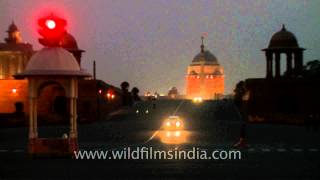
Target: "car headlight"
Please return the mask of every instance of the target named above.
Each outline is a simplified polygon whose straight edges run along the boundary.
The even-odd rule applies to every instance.
[[[166,126],[169,126],[167,127],[171,126],[171,123],[170,122],[166,122]]]
[[[175,127],[180,127],[182,125],[180,121],[177,121],[175,125],[177,126]]]

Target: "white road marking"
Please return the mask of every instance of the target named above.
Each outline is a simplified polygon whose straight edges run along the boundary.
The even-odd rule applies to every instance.
[[[0,152],[8,152],[8,150],[6,150],[2,149],[1,151],[0,149]]]
[[[282,148],[278,148],[277,151],[279,152],[283,152],[288,151],[286,149]]]
[[[319,150],[315,148],[310,148],[309,151],[312,152],[318,152]]]
[[[263,148],[262,151],[265,152],[269,152],[272,151],[268,148]]]
[[[295,149],[291,149],[295,152],[302,152],[304,150],[299,148],[293,148]]]
[[[17,153],[22,152],[24,151],[21,149],[15,149],[13,152]]]

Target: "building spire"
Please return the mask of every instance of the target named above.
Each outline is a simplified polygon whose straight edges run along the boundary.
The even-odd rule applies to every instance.
[[[201,46],[201,53],[204,53],[204,36],[201,36],[201,40],[202,42],[200,48]]]
[[[285,24],[282,24],[282,31],[286,31],[286,29]]]

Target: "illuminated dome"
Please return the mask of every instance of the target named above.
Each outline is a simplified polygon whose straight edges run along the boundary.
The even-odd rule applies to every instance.
[[[286,30],[285,26],[283,24],[282,30],[278,32],[273,35],[270,41],[268,49],[269,48],[299,48],[298,42],[295,36],[292,32]]]
[[[194,57],[192,63],[193,64],[198,64],[202,61],[203,61],[207,64],[218,64],[218,60],[217,59],[210,51],[206,50],[202,52],[201,52]]]
[[[41,75],[60,76],[90,76],[89,74],[82,70],[81,70],[79,65],[73,55],[66,50],[60,47],[55,47],[57,48],[44,48],[42,49],[32,56],[27,65],[25,71],[19,74],[15,75],[16,77],[35,76]]]

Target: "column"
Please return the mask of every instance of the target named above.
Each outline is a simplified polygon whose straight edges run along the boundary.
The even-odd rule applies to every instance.
[[[77,123],[76,121],[77,117],[77,113],[76,96],[76,90],[77,90],[75,86],[76,86],[76,84],[75,79],[73,79],[69,82],[71,83],[70,88],[70,120],[70,138],[77,138]]]
[[[273,76],[273,65],[272,67],[273,63],[273,59],[272,55],[274,55],[270,52],[266,52],[266,61],[267,59],[266,71],[267,75],[265,76],[268,78],[272,78]]]
[[[36,95],[37,97],[37,92],[35,92],[36,88],[35,87],[35,81],[32,79],[28,79],[29,81],[29,139],[33,139],[38,137],[37,128],[37,100]]]
[[[295,59],[294,57],[295,65],[295,72],[298,74],[296,75],[300,75],[302,73],[303,65],[303,56],[302,51],[297,51],[299,52],[295,52]]]
[[[33,111],[33,133],[35,138],[39,137],[38,136],[37,121],[37,99],[35,96],[33,99],[33,106],[34,104]]]
[[[34,112],[33,108],[34,108],[33,98],[31,96],[29,99],[29,139],[33,139],[35,137],[34,132],[34,124],[33,126],[34,118]]]
[[[74,105],[73,101],[74,97],[70,97],[70,101],[69,99],[70,105],[70,135],[69,133],[70,138],[75,138],[76,136],[76,134],[74,126],[74,118],[75,114],[74,109]]]
[[[286,53],[287,57],[287,76],[290,77],[292,76],[292,54],[293,53],[290,52]]]
[[[77,133],[78,135],[77,130],[77,101],[75,96],[73,99],[72,97],[73,105],[73,113],[74,111],[73,120],[73,127],[74,137],[77,138]]]
[[[277,56],[275,57],[276,63],[276,72],[275,76],[276,78],[280,78],[281,74],[280,67],[280,53],[276,53],[275,55]]]

